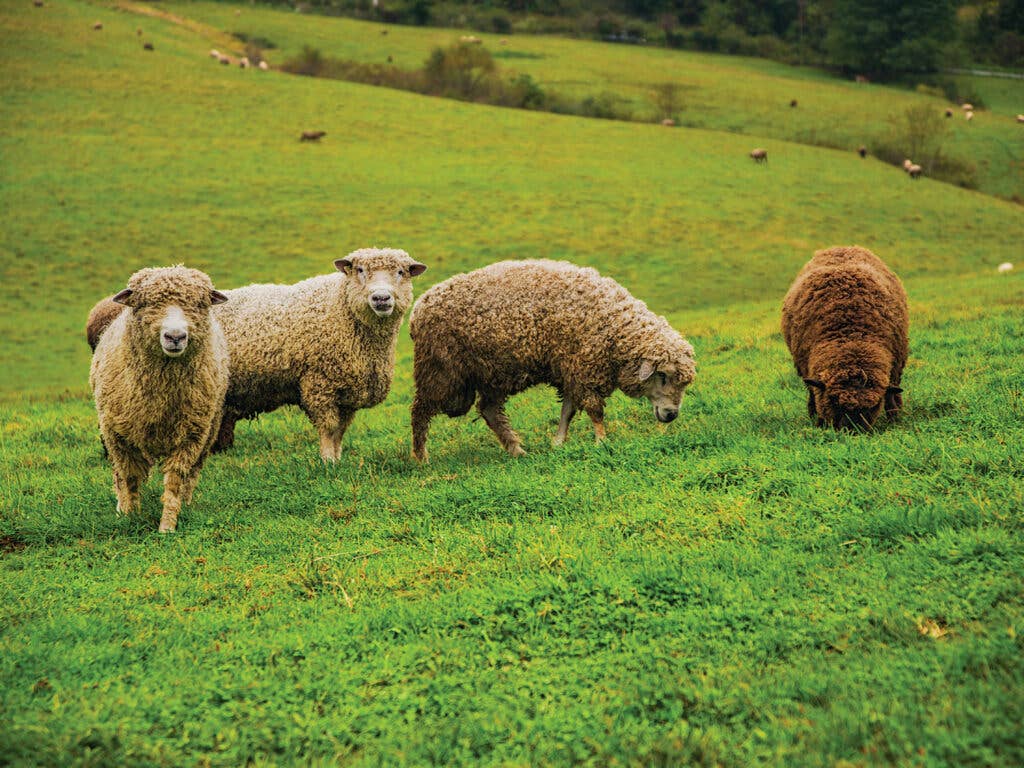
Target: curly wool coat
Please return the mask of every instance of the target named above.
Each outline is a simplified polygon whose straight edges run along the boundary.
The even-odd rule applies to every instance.
[[[544,382],[557,388],[563,399],[563,416],[556,442],[560,442],[577,407],[592,419],[598,439],[602,438],[604,401],[617,388],[632,397],[651,396],[652,379],[663,379],[663,402],[674,418],[682,392],[695,376],[692,346],[666,323],[612,279],[601,277],[597,271],[565,262],[529,260],[500,262],[467,274],[457,275],[431,288],[416,303],[409,322],[415,349],[414,375],[417,391],[412,409],[414,457],[426,459],[426,435],[431,417],[439,412],[452,416],[465,415],[479,393],[478,409],[507,451],[516,456],[522,453],[518,436],[510,428],[502,406],[509,396]]]
[[[899,278],[872,252],[858,245],[819,250],[800,272],[785,297],[782,310],[782,331],[799,375],[803,378],[808,389],[808,412],[819,424],[842,428],[866,428],[872,426],[883,407],[888,417],[894,420],[902,406],[901,376],[908,357],[908,309],[906,293]]]
[[[178,267],[137,271],[114,302],[122,309],[99,338],[90,369],[90,385],[94,394],[102,440],[111,460],[119,511],[127,513],[140,506],[140,488],[155,463],[162,459],[165,482],[160,532],[174,531],[181,504],[190,502],[200,471],[216,436],[228,383],[229,354],[223,332],[211,312],[211,305],[224,299],[203,271]],[[169,358],[160,346],[161,322],[169,307],[178,306],[189,323],[187,348],[179,357]]]
[[[229,300],[217,313],[230,345],[232,357],[231,378],[217,450],[231,446],[235,422],[289,404],[300,405],[319,431],[321,455],[326,461],[339,458],[341,438],[359,409],[374,407],[386,398],[392,381],[397,337],[405,313],[412,302],[412,278],[426,269],[399,249],[358,249],[337,263],[341,272],[311,278],[293,285],[259,284],[224,292]],[[368,299],[370,284],[363,281],[363,275],[390,275],[394,305],[391,315],[380,317],[371,309]]]

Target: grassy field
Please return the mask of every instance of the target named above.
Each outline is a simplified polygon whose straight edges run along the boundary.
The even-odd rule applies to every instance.
[[[506,36],[478,33],[503,68],[528,74],[546,88],[579,98],[609,93],[641,120],[656,119],[650,93],[654,84],[670,82],[680,85],[682,107],[677,118],[687,126],[854,150],[863,143],[870,148],[891,135],[893,119],[913,105],[929,104],[940,114],[950,104],[944,99],[891,88],[836,79],[820,71],[755,59],[570,40],[544,36]],[[390,56],[398,68],[418,69],[434,47],[449,45],[466,32],[433,28],[389,27],[387,35],[381,35],[382,25],[345,19],[331,19],[250,6],[235,15],[235,7],[223,3],[174,1],[159,6],[207,23],[214,28],[272,41],[277,47],[266,52],[270,61],[279,65],[309,45],[332,57],[383,64]],[[964,93],[983,96],[988,107],[967,124],[958,109],[944,144],[946,153],[976,167],[979,190],[1024,202],[1024,129],[1013,120],[1024,108],[1024,80],[959,77]],[[798,109],[789,108],[790,100],[797,99]]]
[[[851,156],[760,136],[587,120],[474,106],[340,83],[218,67],[204,56],[216,34],[76,0],[48,0],[44,8],[8,3],[0,17],[0,308],[0,764],[153,765],[395,764],[444,765],[1008,765],[1024,763],[1024,518],[1024,379],[1021,365],[1024,281],[994,265],[1020,259],[1021,207]],[[88,352],[81,329],[89,306],[142,266],[187,261],[229,288],[254,280],[292,281],[326,270],[335,257],[370,244],[401,246],[430,267],[417,291],[453,273],[507,257],[558,257],[601,268],[665,315],[695,344],[699,376],[676,423],[658,426],[643,405],[615,395],[608,408],[609,441],[598,447],[581,421],[561,450],[549,446],[559,411],[552,391],[539,389],[513,400],[509,411],[530,455],[509,461],[480,420],[436,420],[428,466],[408,461],[412,346],[403,331],[394,388],[385,405],[358,415],[338,465],[321,465],[311,425],[293,408],[239,426],[236,449],[210,461],[175,537],[157,536],[159,478],[149,481],[138,518],[117,517],[87,389]],[[913,321],[904,419],[871,435],[838,435],[812,428],[777,325],[782,292],[815,248],[853,241],[873,248],[906,279]],[[200,20],[233,32],[256,10],[195,6]],[[753,140],[773,152],[768,169],[745,158]],[[299,130],[328,130],[321,145],[299,144]]]

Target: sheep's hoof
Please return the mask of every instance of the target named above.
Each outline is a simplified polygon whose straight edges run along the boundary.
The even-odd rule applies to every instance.
[[[567,437],[561,435],[557,435],[552,438],[552,446],[557,448],[563,445]]]
[[[415,451],[412,452],[412,459],[417,462],[421,464],[426,464],[429,460],[429,456],[428,452],[425,448],[423,451],[418,453]]]
[[[509,455],[515,458],[518,458],[526,455],[526,451],[518,444],[513,444],[506,449]]]
[[[175,533],[176,531],[176,524],[169,524],[161,522],[158,531],[160,534]]]

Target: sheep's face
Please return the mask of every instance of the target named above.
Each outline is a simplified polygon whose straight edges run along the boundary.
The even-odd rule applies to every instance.
[[[824,427],[829,426],[837,430],[858,431],[871,430],[880,413],[887,398],[899,394],[902,390],[898,387],[888,387],[869,381],[861,377],[853,380],[848,379],[825,383],[812,379],[804,379],[809,391],[810,408],[818,426]]]
[[[175,267],[162,269],[149,269],[138,272],[129,280],[129,287],[114,296],[114,301],[131,308],[130,331],[143,347],[155,354],[173,358],[183,357],[189,349],[191,339],[205,338],[210,324],[210,306],[227,300],[223,294],[215,290],[205,274],[196,270]]]
[[[352,309],[363,308],[363,315],[368,310],[371,318],[388,318],[397,312],[399,317],[406,311],[412,302],[411,278],[420,275],[427,267],[413,260],[406,252],[396,249],[363,249],[354,252],[342,259],[335,261],[336,268],[347,275],[346,289]]]
[[[685,361],[681,364],[669,363],[657,363],[645,360],[641,362],[638,377],[641,384],[641,396],[646,397],[652,405],[655,417],[659,422],[669,423],[675,420],[679,414],[680,403],[686,388],[692,382],[694,375],[693,361]]]

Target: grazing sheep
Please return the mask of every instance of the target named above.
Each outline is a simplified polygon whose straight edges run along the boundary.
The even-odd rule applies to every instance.
[[[269,70],[269,66],[267,62],[265,60],[261,60],[258,65],[258,69],[262,71],[267,71]]]
[[[909,171],[910,167],[915,164],[909,159],[904,159],[903,164],[902,162],[902,167],[905,171]]]
[[[482,44],[483,41],[479,37],[471,35],[464,35],[460,37],[460,42],[466,44],[477,45]]]
[[[33,5],[36,7],[42,7],[45,5],[44,4],[43,0],[33,0]]]
[[[334,261],[339,273],[312,278],[293,285],[254,285],[226,292],[230,300],[217,314],[226,334],[232,355],[231,381],[216,449],[231,447],[235,422],[289,404],[300,405],[318,430],[321,456],[326,462],[339,459],[342,437],[359,409],[374,407],[385,399],[393,377],[395,348],[401,322],[412,301],[412,279],[427,269],[402,250],[365,248]]]
[[[818,251],[803,268],[785,296],[782,311],[782,331],[796,368],[808,389],[808,412],[818,425],[850,429],[872,427],[883,406],[888,418],[894,420],[902,406],[901,376],[908,356],[908,314],[906,293],[898,277],[873,253],[859,245]]]
[[[243,57],[238,61],[240,68],[245,69],[249,68],[250,64],[248,57]]]
[[[922,171],[922,167],[917,164],[911,164],[906,170],[911,179],[917,179],[921,175]]]
[[[231,57],[226,55],[220,55],[218,60],[221,65],[231,65],[232,61]]]
[[[150,42],[145,42],[143,46],[144,50],[150,51],[154,51],[154,45]]]
[[[513,456],[524,455],[519,438],[511,428],[503,407],[507,398],[536,384],[546,383],[556,387],[562,400],[561,416],[554,444],[564,443],[571,420],[579,408],[592,419],[596,440],[604,439],[604,400],[618,388],[631,398],[648,397],[657,419],[667,424],[677,417],[682,394],[695,375],[692,347],[662,317],[656,316],[615,281],[600,276],[595,270],[550,260],[504,261],[466,274],[457,275],[431,288],[416,303],[409,322],[414,345],[415,398],[412,408],[413,457],[421,462],[427,459],[426,439],[431,418],[440,412],[452,417],[466,414],[479,394],[477,409],[506,451]]]
[[[798,102],[796,99],[792,99],[789,105],[791,108],[795,108],[798,106]]]
[[[945,117],[948,118],[952,118],[954,114],[952,109],[947,108],[945,111]]]
[[[865,84],[870,82],[869,78],[863,75],[856,75],[854,79],[856,83],[861,84]]]
[[[218,50],[214,49],[209,50],[209,55],[211,58],[219,60],[221,58],[221,54]]]
[[[1024,114],[1020,114],[1016,115],[1016,122],[1019,123],[1024,123]]]
[[[1005,262],[998,265],[997,270],[998,273],[1003,274],[1011,272],[1014,268],[1013,264],[1009,262]]]
[[[865,145],[859,146],[857,151],[859,155],[862,159],[866,158],[867,153],[867,149]]]
[[[750,152],[749,156],[757,163],[767,163],[768,158],[768,154],[766,149],[760,148],[756,148]]]
[[[960,106],[964,112],[973,111],[974,108],[972,104],[968,103],[964,103]]]
[[[969,121],[973,120],[974,116],[974,112],[972,111],[967,111],[965,114],[965,118],[968,122]]]
[[[326,131],[303,131],[300,136],[300,142],[315,141],[319,141],[322,137],[326,135]]]
[[[98,21],[93,24],[92,29],[95,31],[99,31],[103,29],[103,23]]]
[[[670,118],[666,118],[661,121],[661,125],[667,127],[674,127],[676,124],[675,120]]]
[[[91,366],[90,383],[95,400],[102,439],[111,460],[118,511],[127,514],[140,507],[140,488],[155,463],[162,459],[164,475],[163,511],[159,528],[161,533],[174,531],[182,504],[190,502],[200,471],[217,434],[228,381],[228,350],[221,327],[211,314],[211,307],[226,300],[202,271],[178,267],[139,270],[128,280],[128,287],[111,300],[128,308],[113,319],[99,338]]]

